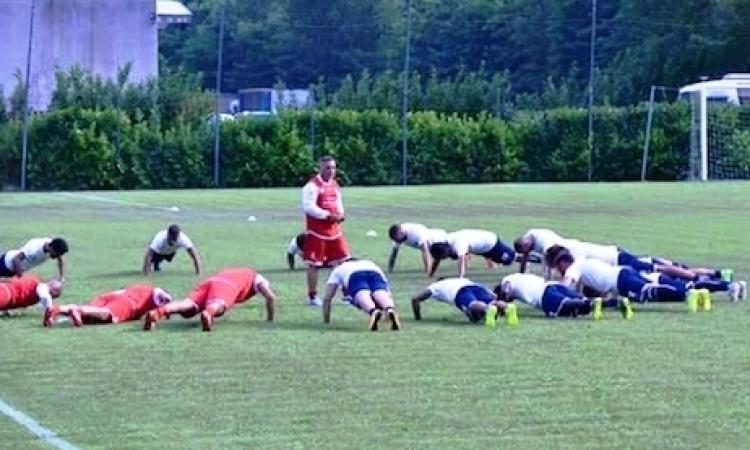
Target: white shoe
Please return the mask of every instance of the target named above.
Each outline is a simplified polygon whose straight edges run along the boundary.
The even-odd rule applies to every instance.
[[[322,302],[318,296],[308,300],[308,306],[313,307],[320,307],[322,304]]]
[[[741,291],[743,290],[741,284],[738,282],[731,282],[728,289],[728,294],[732,302],[737,302],[741,297],[742,292]]]
[[[745,300],[747,297],[747,282],[745,281],[740,281],[736,282],[738,283],[740,287],[740,291],[739,298],[741,300]]]

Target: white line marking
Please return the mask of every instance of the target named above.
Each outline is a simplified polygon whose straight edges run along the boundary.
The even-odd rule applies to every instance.
[[[54,447],[61,450],[80,450],[79,448],[59,437],[52,431],[42,426],[35,420],[22,412],[17,410],[0,399],[0,412],[1,412],[29,430],[39,438]]]
[[[80,198],[90,200],[106,202],[129,206],[133,206],[172,212],[179,212],[180,210],[177,206],[167,207],[157,206],[139,202],[132,202],[95,195],[63,192],[60,195],[73,198]]]

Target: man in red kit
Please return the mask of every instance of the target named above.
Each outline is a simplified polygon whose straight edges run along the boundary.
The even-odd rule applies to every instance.
[[[324,156],[319,159],[319,172],[306,183],[302,190],[302,202],[306,223],[303,257],[308,266],[307,271],[307,278],[309,301],[310,306],[320,306],[321,302],[317,295],[317,281],[319,268],[325,265],[334,265],[350,257],[348,245],[344,237],[340,224],[345,218],[340,188],[335,178],[336,168],[336,162],[332,156]]]
[[[161,288],[146,284],[133,284],[122,289],[101,294],[96,297],[87,304],[78,305],[73,304],[54,306],[48,309],[45,314],[44,325],[48,327],[54,326],[59,315],[68,316],[75,327],[80,327],[85,323],[112,324],[140,319],[147,312],[171,301],[171,296]]]
[[[38,303],[46,310],[53,306],[52,298],[56,298],[61,294],[62,288],[62,283],[58,280],[52,280],[45,282],[40,281],[37,277],[29,275],[24,275],[5,282],[0,282],[0,315],[10,315],[9,310],[31,306]]]
[[[155,327],[157,321],[168,317],[174,313],[178,313],[187,318],[200,314],[203,331],[211,331],[215,317],[221,316],[237,303],[242,303],[252,297],[259,292],[266,299],[267,320],[272,322],[274,314],[274,304],[276,297],[271,289],[268,281],[261,275],[249,268],[227,268],[204,280],[191,291],[184,300],[170,303],[150,311],[145,319],[144,330],[149,331]]]

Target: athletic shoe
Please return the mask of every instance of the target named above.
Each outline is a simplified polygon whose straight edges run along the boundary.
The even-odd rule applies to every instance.
[[[214,320],[213,315],[212,315],[207,311],[202,311],[200,319],[201,319],[202,329],[205,332],[209,332],[213,329],[212,328]]]
[[[308,302],[308,306],[313,307],[320,307],[322,304],[322,302],[319,297],[315,296],[317,297],[310,298]]]
[[[698,289],[698,305],[701,310],[706,311],[710,311],[712,308],[712,301],[710,293],[707,289]]]
[[[83,322],[80,311],[77,307],[72,307],[69,312],[69,317],[74,327],[79,327],[83,326]]]
[[[368,330],[371,331],[377,331],[378,327],[378,323],[382,316],[382,312],[378,309],[374,309],[370,314],[368,322]]]
[[[747,282],[745,281],[739,281],[740,289],[740,300],[745,300],[747,297]]]
[[[742,286],[741,282],[734,282],[729,285],[728,294],[732,302],[736,302],[740,300],[742,296]]]
[[[44,314],[43,325],[45,327],[53,327],[56,323],[57,318],[60,312],[58,304],[46,309]]]
[[[630,299],[624,296],[620,301],[620,310],[622,315],[625,320],[632,320],[634,316],[633,310],[631,304]]]
[[[517,308],[515,304],[508,304],[505,309],[506,323],[509,326],[514,326],[518,325],[519,321],[518,317]]]
[[[401,329],[401,325],[400,320],[397,314],[393,309],[388,312],[388,316],[391,323],[391,330],[396,331],[400,330]]]
[[[732,282],[733,280],[733,270],[731,269],[724,269],[720,270],[721,280],[727,282]]]
[[[694,313],[698,311],[698,305],[699,291],[694,289],[689,290],[686,298],[687,308],[690,313]]]
[[[496,319],[498,312],[498,308],[494,305],[489,305],[485,312],[485,326],[489,328],[496,328]]]
[[[596,321],[601,321],[603,318],[602,305],[603,307],[603,299],[600,297],[596,297],[598,298],[593,299],[594,308],[593,309],[593,320]]]

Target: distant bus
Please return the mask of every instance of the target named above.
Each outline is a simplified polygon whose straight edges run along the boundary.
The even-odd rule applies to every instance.
[[[721,103],[737,105],[750,105],[750,73],[730,73],[725,75],[722,79],[705,81],[684,86],[679,89],[679,98],[685,100],[693,100],[700,99],[701,93],[705,93],[706,101],[710,103]]]
[[[239,115],[246,115],[261,116],[278,114],[281,109],[300,109],[308,106],[312,104],[312,99],[311,92],[306,89],[284,89],[262,88],[252,88],[248,89],[243,89],[238,92],[239,102]]]

